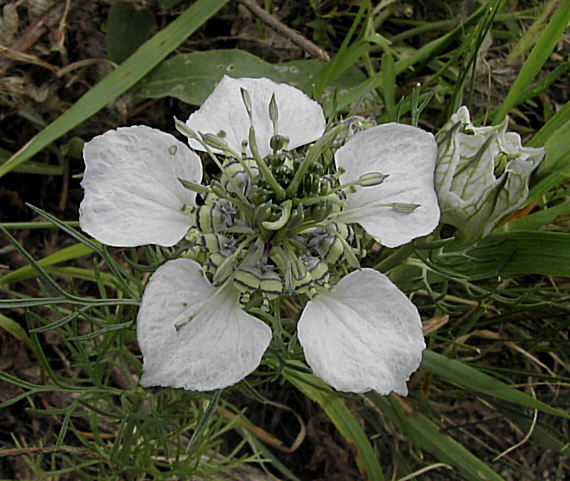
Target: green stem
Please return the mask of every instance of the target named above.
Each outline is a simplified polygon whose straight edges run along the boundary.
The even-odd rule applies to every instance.
[[[386,272],[399,265],[405,260],[413,253],[414,249],[414,245],[411,243],[403,246],[396,251],[388,257],[373,266],[373,270],[374,269],[380,272]]]
[[[18,229],[37,229],[56,228],[57,226],[50,222],[14,222],[10,223],[0,223],[0,227],[1,227],[7,230]],[[78,221],[66,221],[64,222],[67,226],[75,228],[80,226]]]

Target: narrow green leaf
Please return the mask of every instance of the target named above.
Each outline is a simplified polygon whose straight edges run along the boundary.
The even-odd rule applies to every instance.
[[[525,91],[529,85],[541,70],[544,64],[551,54],[568,24],[570,20],[570,1],[561,1],[555,13],[551,18],[548,24],[526,60],[512,86],[503,103],[496,113],[493,119],[493,124],[496,125],[501,122],[512,108],[520,103],[525,97]]]
[[[550,172],[559,172],[566,176],[570,175],[570,120],[553,132],[545,143],[546,156],[539,166],[539,172],[543,171]]]
[[[61,304],[66,304],[83,306],[87,305],[100,307],[107,306],[129,305],[136,306],[140,306],[140,301],[131,299],[98,299],[69,297],[47,297],[43,298],[13,299],[2,300],[0,303],[0,309],[12,309],[27,308],[41,306],[45,306]]]
[[[482,461],[470,452],[461,444],[448,435],[442,433],[437,425],[425,416],[417,412],[409,413],[404,412],[399,402],[392,396],[381,396],[374,392],[366,394],[373,404],[381,410],[383,414],[403,432],[405,433],[414,445],[433,454],[439,461],[454,466],[465,479],[472,481],[504,481],[504,479]]]
[[[527,144],[530,147],[539,147],[544,146],[550,136],[565,124],[570,121],[570,102],[567,102],[561,109],[552,116],[548,121],[533,137]]]
[[[208,425],[217,408],[222,390],[215,390],[208,404],[205,409],[201,418],[190,439],[186,448],[189,452],[193,447],[199,438],[203,433]]]
[[[537,230],[541,227],[553,223],[557,218],[570,215],[570,202],[566,202],[555,206],[554,207],[546,208],[534,213],[514,220],[505,225],[502,229],[506,232],[529,230]]]
[[[554,426],[542,427],[539,420],[533,427],[533,425],[531,417],[513,409],[510,409],[504,406],[500,406],[499,408],[504,415],[509,418],[525,433],[531,432],[532,439],[541,444],[543,449],[556,451],[565,456],[570,455],[570,445],[566,442],[561,441],[558,437],[553,436]],[[564,434],[558,433],[560,438],[564,438]],[[559,430],[562,426],[558,426]]]
[[[72,246],[62,249],[51,255],[37,261],[37,265],[44,267],[51,266],[59,263],[78,258],[93,252],[93,249],[83,244],[78,243]],[[38,275],[37,271],[30,265],[28,265],[0,277],[0,285],[5,285],[24,280]]]
[[[54,267],[47,267],[46,272],[53,276],[53,275],[65,278],[69,278],[85,280],[93,282],[97,282],[100,281],[104,286],[111,287],[116,287],[116,280],[114,275],[102,272],[96,273],[94,270],[75,267],[69,266],[71,267],[64,267],[60,268]]]
[[[469,18],[452,30],[446,35],[435,40],[423,46],[409,55],[395,62],[394,67],[394,71],[395,75],[399,75],[418,64],[422,64],[430,61],[439,53],[459,38],[464,35],[465,30],[469,28],[481,18],[487,11],[486,3],[476,10]],[[384,76],[382,70],[372,77],[363,82],[354,88],[338,102],[338,109],[342,109],[351,103],[356,102],[360,98],[371,93],[376,89],[382,87],[384,80]],[[325,68],[333,69],[332,62]]]
[[[383,79],[382,86],[382,93],[387,112],[393,111],[395,107],[396,83],[396,76],[394,60],[390,52],[386,51],[382,56],[381,65],[381,70]]]
[[[106,42],[106,48],[109,59],[116,63],[121,63],[134,53],[141,45],[151,37],[156,24],[154,16],[148,5],[142,4],[135,4],[134,2],[121,0],[114,0],[111,5],[107,21]]]
[[[34,350],[32,342],[25,329],[16,322],[10,318],[0,313],[0,329],[4,330],[26,345],[30,350]]]
[[[60,303],[60,299],[65,299],[72,304],[92,304],[102,302],[97,300],[86,298],[81,298],[66,292],[60,285],[51,278],[43,267],[38,264],[35,260],[13,236],[0,226],[0,230],[17,251],[23,257],[45,282],[57,292],[61,294],[62,298],[51,298],[29,299],[22,300],[18,299],[13,299],[3,300],[0,304],[0,308],[6,309],[20,307],[30,307],[36,305],[48,305],[51,303]],[[110,304],[137,304],[137,301],[129,299],[115,299]],[[105,299],[103,303],[110,302]]]
[[[33,138],[0,167],[0,178],[22,163],[29,159],[63,135],[100,110],[110,102],[133,86],[202,25],[230,0],[197,0],[191,7],[168,26],[142,45],[137,51],[115,70],[80,98],[72,107]]]
[[[24,164],[20,165],[14,169],[14,172],[21,173],[41,175],[64,175],[64,167],[57,165],[52,165],[36,162],[29,161]]]
[[[522,232],[499,232],[491,234],[478,243],[469,253],[470,260],[461,266],[460,272],[470,275],[477,275],[486,274],[503,275],[538,274],[570,277],[570,234],[557,232],[520,231]]]
[[[547,74],[535,84],[528,87],[526,89],[521,95],[519,103],[525,102],[541,94],[547,90],[550,86],[570,69],[570,63],[562,63],[553,70]]]
[[[248,442],[249,443],[254,446],[256,451],[260,452],[264,459],[269,460],[271,464],[272,468],[277,470],[290,481],[302,481],[292,473],[265,445],[256,437],[246,430],[242,430],[244,431],[242,435],[247,438]]]
[[[528,205],[536,200],[540,199],[543,195],[551,191],[555,187],[567,178],[567,177],[562,174],[558,172],[555,172],[550,174],[544,178],[538,183],[531,188],[529,195],[526,201],[525,205]]]
[[[549,19],[556,9],[561,0],[551,0],[545,5],[544,5],[542,13],[536,17],[532,24],[525,32],[514,47],[511,50],[505,59],[505,63],[508,65],[516,65],[536,43],[539,39]]]
[[[348,59],[353,58],[355,62],[363,53],[367,52],[369,48],[367,42],[356,42],[349,47],[357,28],[360,24],[365,14],[370,8],[370,0],[363,0],[360,4],[359,9],[355,16],[349,31],[345,37],[338,51],[331,61],[324,65],[322,70],[315,76],[314,81],[316,97],[320,101],[323,92],[332,82],[332,80],[342,73],[343,66],[348,67]]]
[[[454,360],[440,354],[427,350],[423,354],[423,360],[421,365],[421,369],[432,374],[440,377],[450,382],[481,393],[526,407],[564,418],[570,419],[570,414],[565,413],[554,408],[488,375],[481,372],[475,368],[459,361]]]
[[[1,222],[0,227],[1,227],[9,231],[12,230],[37,229],[49,229],[57,227],[53,223],[49,222]],[[74,228],[79,227],[79,221],[63,221],[63,223],[69,226]]]
[[[312,374],[302,372],[285,367],[283,373],[285,378],[311,400],[319,404],[329,417],[341,435],[351,443],[357,451],[356,462],[360,470],[367,476],[365,479],[380,481],[384,480],[384,476],[375,453],[366,435],[352,413],[346,405],[342,397],[333,392],[331,388],[318,378]],[[301,368],[307,368],[302,363],[294,363]]]

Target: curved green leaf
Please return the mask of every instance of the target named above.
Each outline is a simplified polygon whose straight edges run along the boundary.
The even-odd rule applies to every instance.
[[[8,317],[0,313],[0,329],[4,330],[26,345],[29,349],[33,351],[34,347],[32,342],[25,329],[21,326],[15,321]]]
[[[546,61],[550,56],[567,26],[570,19],[570,2],[566,1],[562,1],[555,12],[523,65],[508,94],[503,103],[496,113],[493,120],[494,125],[499,124],[506,116],[510,110],[524,100],[525,94],[525,90],[540,71]]]
[[[92,253],[93,249],[83,244],[79,243],[69,247],[64,248],[53,254],[37,261],[37,264],[43,267],[50,266],[86,255]],[[30,265],[28,265],[0,277],[0,285],[5,285],[24,280],[38,275],[37,271]]]
[[[201,105],[221,78],[226,75],[236,78],[243,77],[258,78],[263,77],[295,86],[311,96],[313,92],[314,79],[327,63],[312,59],[294,61],[278,64],[271,64],[244,51],[235,49],[231,50],[216,50],[178,55],[163,62],[129,92],[136,98],[161,98],[167,96],[175,97],[191,105]],[[364,81],[366,76],[352,63],[343,73],[338,75],[324,90],[322,97],[323,103],[331,102],[336,92],[340,98],[349,94],[351,90]]]
[[[357,451],[356,462],[366,479],[377,481],[384,481],[384,476],[375,453],[366,435],[352,413],[346,405],[342,397],[334,392],[330,387],[314,375],[289,368],[284,368],[283,373],[284,377],[300,391],[314,402],[318,403],[327,414],[339,432]],[[293,364],[300,368],[307,369],[303,364],[297,362]]]

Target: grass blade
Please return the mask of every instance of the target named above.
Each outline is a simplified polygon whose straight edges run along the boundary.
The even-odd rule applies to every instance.
[[[0,167],[0,178],[32,157],[60,137],[100,110],[117,97],[132,87],[201,26],[222,7],[230,0],[199,0],[168,26],[145,43],[130,57],[114,71],[91,89],[68,110],[33,138]]]
[[[469,259],[456,271],[463,274],[472,275],[484,275],[488,274],[501,275],[539,274],[570,277],[570,234],[562,232],[517,231],[519,232],[497,232],[488,236],[477,244],[474,248],[469,250]]]
[[[42,267],[47,267],[92,253],[94,251],[90,247],[79,243],[72,246],[62,249],[55,253],[35,262]],[[30,264],[0,277],[0,285],[5,285],[17,282],[36,276],[37,272]]]
[[[534,47],[520,71],[503,103],[494,116],[493,123],[495,125],[499,124],[506,116],[512,108],[520,103],[525,98],[525,91],[531,82],[541,70],[544,64],[551,54],[555,46],[556,46],[570,19],[570,2],[566,1],[562,1]]]
[[[318,403],[327,414],[339,432],[357,452],[356,462],[363,475],[363,479],[378,481],[384,481],[384,476],[375,453],[366,435],[352,413],[346,405],[342,397],[332,391],[329,386],[312,374],[286,368],[283,372],[288,381],[314,402]]]
[[[427,350],[423,354],[423,358],[421,369],[425,371],[438,376],[450,382],[481,393],[493,397],[568,419],[570,419],[570,415],[541,402],[534,398],[488,375],[481,372],[475,368],[461,362],[446,357],[440,354]]]
[[[25,329],[16,322],[10,318],[0,313],[0,329],[4,330],[26,345],[30,350],[34,351],[34,347],[30,338],[27,333]]]
[[[461,444],[448,435],[442,433],[437,425],[425,416],[417,412],[409,413],[404,410],[395,396],[381,396],[374,391],[365,396],[392,422],[408,435],[410,440],[419,448],[430,452],[440,461],[455,467],[466,480],[475,481],[485,480],[490,481],[504,481],[504,479],[482,461],[470,452]]]

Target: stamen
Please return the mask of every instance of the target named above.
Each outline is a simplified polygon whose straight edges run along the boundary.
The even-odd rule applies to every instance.
[[[389,177],[389,174],[384,174],[376,172],[372,172],[363,175],[358,179],[354,181],[341,185],[333,189],[332,192],[343,191],[353,192],[357,189],[354,189],[355,186],[367,187],[376,186],[382,184],[385,179]]]
[[[210,187],[199,184],[179,178],[178,177],[178,181],[187,189],[197,193],[202,193],[206,194],[208,193],[212,193],[212,191]]]
[[[332,213],[330,217],[333,218],[337,217],[341,217],[345,215],[355,213],[364,210],[371,209],[379,207],[390,207],[395,209],[401,212],[410,213],[414,211],[419,207],[421,207],[421,204],[405,203],[377,203],[379,204],[366,205],[350,209],[346,209],[341,211]]]

